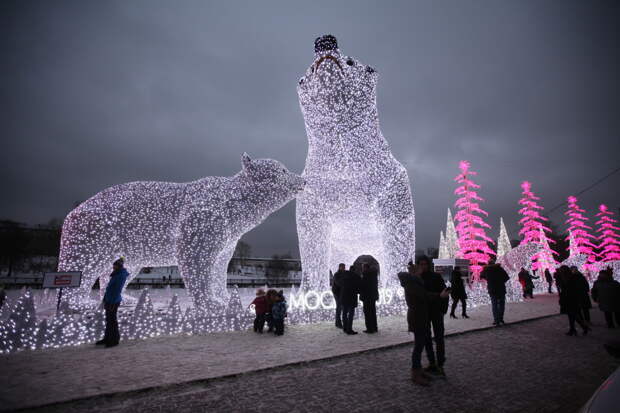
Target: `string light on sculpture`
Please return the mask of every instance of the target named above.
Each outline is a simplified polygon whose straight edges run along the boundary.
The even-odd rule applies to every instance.
[[[458,240],[460,248],[459,256],[470,261],[470,269],[474,275],[474,279],[478,279],[480,273],[484,265],[488,263],[491,257],[495,254],[488,244],[493,242],[486,234],[485,228],[492,228],[482,219],[489,214],[480,207],[480,203],[483,199],[477,195],[476,190],[481,187],[470,178],[478,174],[470,169],[470,163],[462,160],[459,164],[460,174],[456,176],[454,180],[458,183],[458,187],[454,192],[458,197],[455,205],[458,209],[455,218],[458,223],[456,228],[459,238]]]
[[[602,204],[599,207],[599,212],[595,215],[599,219],[596,223],[599,243],[598,248],[601,261],[606,262],[620,260],[620,229],[617,225],[617,220],[613,218],[613,213],[608,209],[606,205]]]
[[[287,170],[280,162],[268,159],[253,160],[246,153],[242,157],[242,171],[231,177],[208,177],[188,183],[148,182],[134,182],[111,187],[90,198],[68,214],[63,225],[58,271],[83,271],[82,284],[79,289],[68,290],[66,296],[72,306],[83,304],[96,279],[100,279],[102,291],[106,286],[111,263],[119,256],[123,256],[132,278],[143,267],[178,265],[180,273],[196,307],[216,311],[223,312],[228,301],[226,285],[227,267],[238,239],[292,199],[303,189],[303,179]]]
[[[351,263],[360,255],[371,255],[378,261],[383,286],[395,286],[397,273],[405,268],[408,261],[413,258],[415,247],[414,208],[407,171],[393,156],[380,129],[376,101],[377,71],[352,57],[341,54],[335,37],[327,35],[316,39],[314,60],[300,80],[297,89],[299,100],[305,123],[309,146],[303,176],[307,183],[307,190],[298,197],[296,214],[302,269],[302,290],[320,292],[329,290],[329,270],[334,271],[340,262]]]
[[[512,248],[508,234],[502,217],[500,217],[500,230],[497,243],[497,259],[499,259],[512,250]]]
[[[447,213],[446,226],[446,240],[447,258],[459,258],[460,248],[457,234],[456,229],[452,215],[451,211],[448,207]]]
[[[518,233],[523,237],[521,242],[526,243],[534,242],[540,243],[543,248],[540,252],[533,257],[533,262],[532,269],[535,271],[548,269],[553,272],[558,263],[553,256],[558,254],[549,247],[549,242],[554,243],[554,241],[549,238],[546,233],[552,230],[544,224],[548,219],[540,214],[544,208],[537,203],[541,199],[536,196],[532,190],[531,183],[527,181],[521,183],[522,193],[522,197],[519,201],[520,208],[519,213],[523,217],[518,221],[522,228]]]
[[[440,239],[438,251],[438,258],[441,259],[445,259],[449,258],[448,253],[446,242],[443,231],[440,231]]]
[[[565,213],[568,217],[566,223],[569,227],[568,229],[573,238],[574,246],[579,253],[587,256],[588,260],[585,267],[595,262],[595,254],[594,250],[596,247],[591,240],[595,237],[587,231],[593,229],[586,224],[588,218],[584,216],[585,211],[579,207],[577,198],[573,196],[569,196],[567,200],[568,202],[568,208]]]

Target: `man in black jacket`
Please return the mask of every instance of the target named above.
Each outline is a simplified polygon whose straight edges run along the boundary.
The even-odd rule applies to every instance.
[[[340,286],[341,286],[340,293],[340,299],[342,307],[343,329],[345,333],[349,335],[358,334],[357,332],[353,331],[352,326],[355,310],[358,304],[358,296],[361,285],[361,280],[359,276],[355,271],[354,267],[352,265],[349,270],[344,273]]]
[[[402,272],[397,275],[404,290],[405,299],[408,307],[407,318],[408,330],[414,334],[414,346],[412,354],[412,381],[418,385],[429,386],[429,376],[421,369],[421,356],[426,344],[430,339],[429,312],[432,301],[448,297],[448,293],[445,289],[441,294],[431,293],[426,290],[421,274],[421,269],[410,262],[408,265],[408,272]]]
[[[437,296],[446,289],[446,285],[441,275],[433,271],[432,272],[430,259],[425,256],[417,258],[417,265],[420,269],[425,288],[427,292],[433,294],[436,298],[429,302],[429,320],[432,328],[433,338],[435,345],[435,350],[433,347],[433,341],[428,340],[425,345],[429,366],[424,370],[427,372],[445,376],[443,366],[445,362],[444,317],[448,308],[448,297],[440,298]]]
[[[485,266],[481,274],[481,279],[485,279],[487,282],[487,288],[491,301],[492,311],[494,319],[493,325],[498,326],[501,324],[505,324],[503,317],[505,308],[505,300],[506,290],[505,283],[509,280],[509,276],[500,264],[490,264]]]
[[[363,303],[363,307],[366,329],[364,332],[370,334],[378,332],[376,309],[376,303],[379,299],[378,282],[378,274],[377,270],[366,263],[362,264],[362,288],[360,296],[361,300]]]
[[[335,326],[341,329],[343,328],[342,317],[342,306],[340,298],[342,279],[345,273],[345,268],[346,268],[344,263],[340,263],[338,266],[338,271],[333,275],[332,284],[332,291],[336,305],[335,314]]]

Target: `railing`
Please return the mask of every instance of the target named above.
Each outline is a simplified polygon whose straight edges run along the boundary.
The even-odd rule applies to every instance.
[[[268,278],[229,277],[226,282],[230,286],[236,285],[240,287],[254,287],[266,285],[270,287],[288,287],[301,284],[301,280],[297,278],[278,277]],[[167,286],[178,288],[184,288],[184,283],[182,279],[178,278],[172,279],[137,277],[128,284],[127,288],[134,289],[139,289],[143,287],[163,288]],[[43,277],[31,276],[29,277],[21,276],[15,277],[0,277],[0,285],[9,288],[20,288],[25,286],[36,289],[42,289]]]

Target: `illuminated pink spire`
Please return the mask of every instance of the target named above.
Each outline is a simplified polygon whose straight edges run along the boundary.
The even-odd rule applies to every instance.
[[[465,161],[461,161],[458,166],[462,172],[453,179],[459,184],[454,193],[458,196],[455,206],[459,209],[454,217],[457,222],[456,228],[459,238],[459,258],[469,259],[470,263],[470,268],[477,280],[483,266],[489,262],[491,256],[495,254],[488,244],[494,242],[486,235],[485,228],[492,228],[482,219],[489,214],[480,207],[480,202],[484,200],[476,194],[476,190],[480,188],[470,177],[477,175],[477,172],[471,171],[469,162]]]
[[[600,242],[598,246],[599,250],[599,255],[602,261],[609,261],[620,260],[620,236],[618,232],[620,230],[617,226],[617,220],[613,217],[613,213],[609,211],[606,205],[602,204],[599,207],[599,212],[595,215],[600,219],[596,222],[597,228],[598,238]]]
[[[550,228],[542,223],[549,220],[540,214],[544,208],[538,204],[539,198],[532,191],[530,182],[525,181],[521,183],[522,193],[522,197],[519,201],[520,208],[519,213],[523,217],[518,221],[522,228],[519,233],[523,238],[521,242],[524,244],[531,242],[535,242],[543,245],[544,249],[532,257],[533,262],[532,266],[532,270],[545,269],[553,270],[557,263],[553,255],[558,253],[549,248],[549,243],[555,242],[547,236],[546,232],[551,232]]]
[[[568,217],[565,223],[569,226],[568,230],[573,235],[574,246],[580,254],[584,254],[588,256],[588,263],[593,263],[596,259],[596,254],[593,250],[597,247],[589,240],[595,238],[595,237],[587,231],[593,229],[585,223],[589,219],[583,215],[586,212],[577,205],[577,198],[573,196],[569,196],[567,200],[568,202],[568,209],[565,213]]]

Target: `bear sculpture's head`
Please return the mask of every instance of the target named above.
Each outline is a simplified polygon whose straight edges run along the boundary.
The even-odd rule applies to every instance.
[[[303,190],[305,185],[305,180],[300,176],[289,171],[281,162],[271,159],[262,159],[252,160],[248,154],[244,153],[242,156],[242,163],[243,173],[247,175],[254,187],[258,188],[262,194],[269,194],[270,199],[277,199],[282,202],[290,200]]]
[[[376,87],[378,75],[375,69],[362,63],[354,58],[340,54],[336,38],[330,34],[315,39],[315,59],[298,83],[297,89],[301,107],[307,126],[312,129],[336,127],[341,126],[345,128],[364,125],[368,120],[376,118]]]

